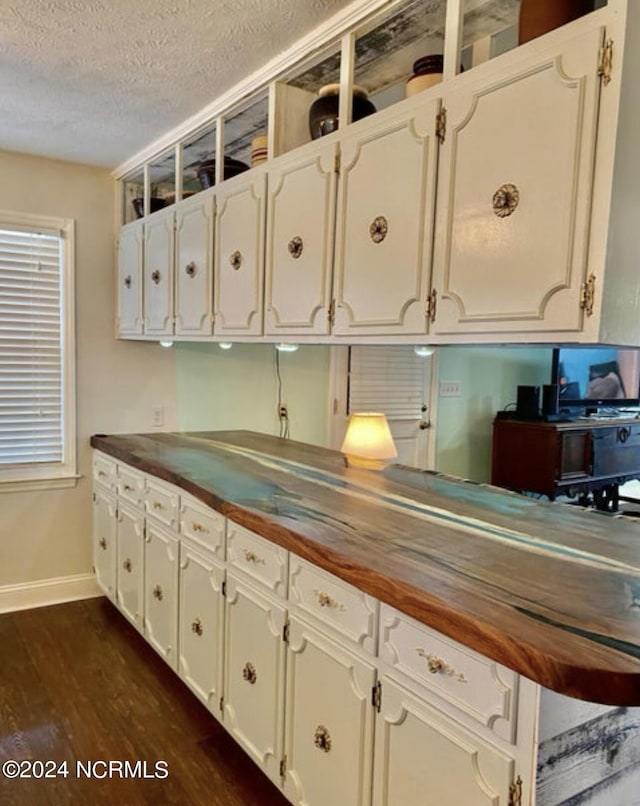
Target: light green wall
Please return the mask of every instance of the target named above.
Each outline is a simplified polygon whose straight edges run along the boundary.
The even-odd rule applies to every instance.
[[[274,346],[267,344],[234,344],[231,350],[222,350],[215,344],[174,344],[177,379],[179,428],[184,431],[234,429],[246,429],[278,435],[279,423],[276,413],[278,399]],[[282,401],[289,407],[290,438],[323,446],[327,440],[327,409],[329,366],[329,348],[324,346],[301,346],[296,353],[280,353],[280,371],[282,382]]]
[[[439,381],[459,381],[461,385],[460,397],[439,399],[436,420],[436,470],[479,481],[489,481],[491,465],[492,423],[496,412],[515,402],[517,385],[542,385],[550,382],[551,364],[551,348],[461,347],[448,347],[439,349]]]
[[[490,481],[492,424],[496,411],[515,401],[517,384],[545,384],[550,380],[551,348],[463,347],[446,347],[439,350],[439,377],[433,381],[458,381],[461,385],[460,397],[439,399],[433,435],[436,441],[436,470],[480,481]],[[233,429],[246,429],[278,435],[277,390],[273,344],[234,344],[231,350],[223,351],[215,344],[183,344],[174,344],[177,379],[178,426],[183,431]],[[329,366],[329,346],[308,345],[291,354],[281,353],[282,400],[290,409],[290,437],[299,441],[327,445]]]

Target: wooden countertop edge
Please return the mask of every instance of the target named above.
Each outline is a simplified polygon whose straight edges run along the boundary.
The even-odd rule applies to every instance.
[[[508,667],[543,686],[570,697],[613,706],[627,706],[640,705],[640,663],[613,649],[607,649],[608,654],[619,657],[620,665],[628,665],[628,670],[607,669],[599,666],[590,668],[560,659],[565,632],[552,625],[544,625],[550,637],[548,648],[526,641],[515,633],[507,634],[484,620],[471,617],[437,596],[406,582],[353,562],[347,553],[342,553],[272,520],[263,513],[225,500],[183,477],[154,463],[145,460],[130,451],[113,446],[100,435],[91,436],[92,447],[141,471],[179,487],[208,506],[225,516],[374,597],[477,652]]]

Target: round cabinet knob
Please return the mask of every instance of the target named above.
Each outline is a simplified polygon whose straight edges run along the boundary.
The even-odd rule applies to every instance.
[[[196,274],[197,271],[196,264],[192,261],[187,264],[185,268],[185,272],[190,278],[194,278]]]
[[[130,289],[132,285],[132,279],[131,275],[127,275],[124,279],[124,284],[127,289]]]
[[[239,270],[242,264],[243,260],[242,253],[236,249],[230,256],[230,264],[235,271]]]
[[[158,270],[154,270],[151,274],[151,278],[153,282],[157,285],[159,284],[161,277],[160,273]]]
[[[163,597],[163,591],[162,587],[158,584],[153,589],[152,594],[158,601],[162,601]]]
[[[293,259],[298,259],[302,255],[303,249],[303,241],[301,237],[297,236],[289,240],[288,246],[288,250]]]
[[[323,725],[318,725],[314,734],[314,746],[326,753],[330,752],[332,744],[331,736],[327,728]]]
[[[131,573],[132,569],[132,565],[131,561],[128,557],[123,563],[123,568],[127,573]]]
[[[520,199],[519,190],[514,184],[506,183],[501,186],[494,194],[492,199],[493,209],[496,216],[503,218],[510,216],[517,209]]]
[[[388,220],[383,216],[377,216],[372,222],[369,228],[369,231],[371,239],[374,243],[381,243],[386,237],[388,233]]]
[[[255,684],[257,680],[257,673],[255,667],[251,662],[247,662],[244,667],[242,673],[243,679],[251,685]]]
[[[199,618],[195,618],[191,625],[191,629],[193,633],[199,637],[203,636],[203,626],[201,621]]]
[[[99,545],[102,550],[106,550],[107,547],[107,543],[105,538],[104,537],[99,540]]]

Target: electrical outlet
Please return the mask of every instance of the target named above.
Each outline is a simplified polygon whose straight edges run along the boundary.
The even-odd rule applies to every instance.
[[[440,397],[460,397],[461,393],[461,383],[457,381],[441,381],[439,385],[439,393]]]
[[[152,409],[152,427],[160,427],[164,426],[164,407],[160,406],[153,406]]]
[[[281,404],[278,409],[278,415],[279,419],[284,420],[288,419],[288,408],[286,404]]]

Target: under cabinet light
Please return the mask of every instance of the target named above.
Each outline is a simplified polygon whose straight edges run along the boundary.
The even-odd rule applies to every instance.
[[[171,340],[161,340],[159,343],[161,347],[168,348],[172,347],[174,342]]]
[[[295,343],[279,343],[275,345],[276,349],[280,352],[287,352],[291,353],[297,351],[299,347],[299,345]]]
[[[231,349],[233,345],[233,343],[229,342],[219,342],[218,344],[219,348],[226,351]]]
[[[434,348],[428,345],[415,345],[414,350],[415,354],[420,357],[427,357],[431,356],[434,352]]]

